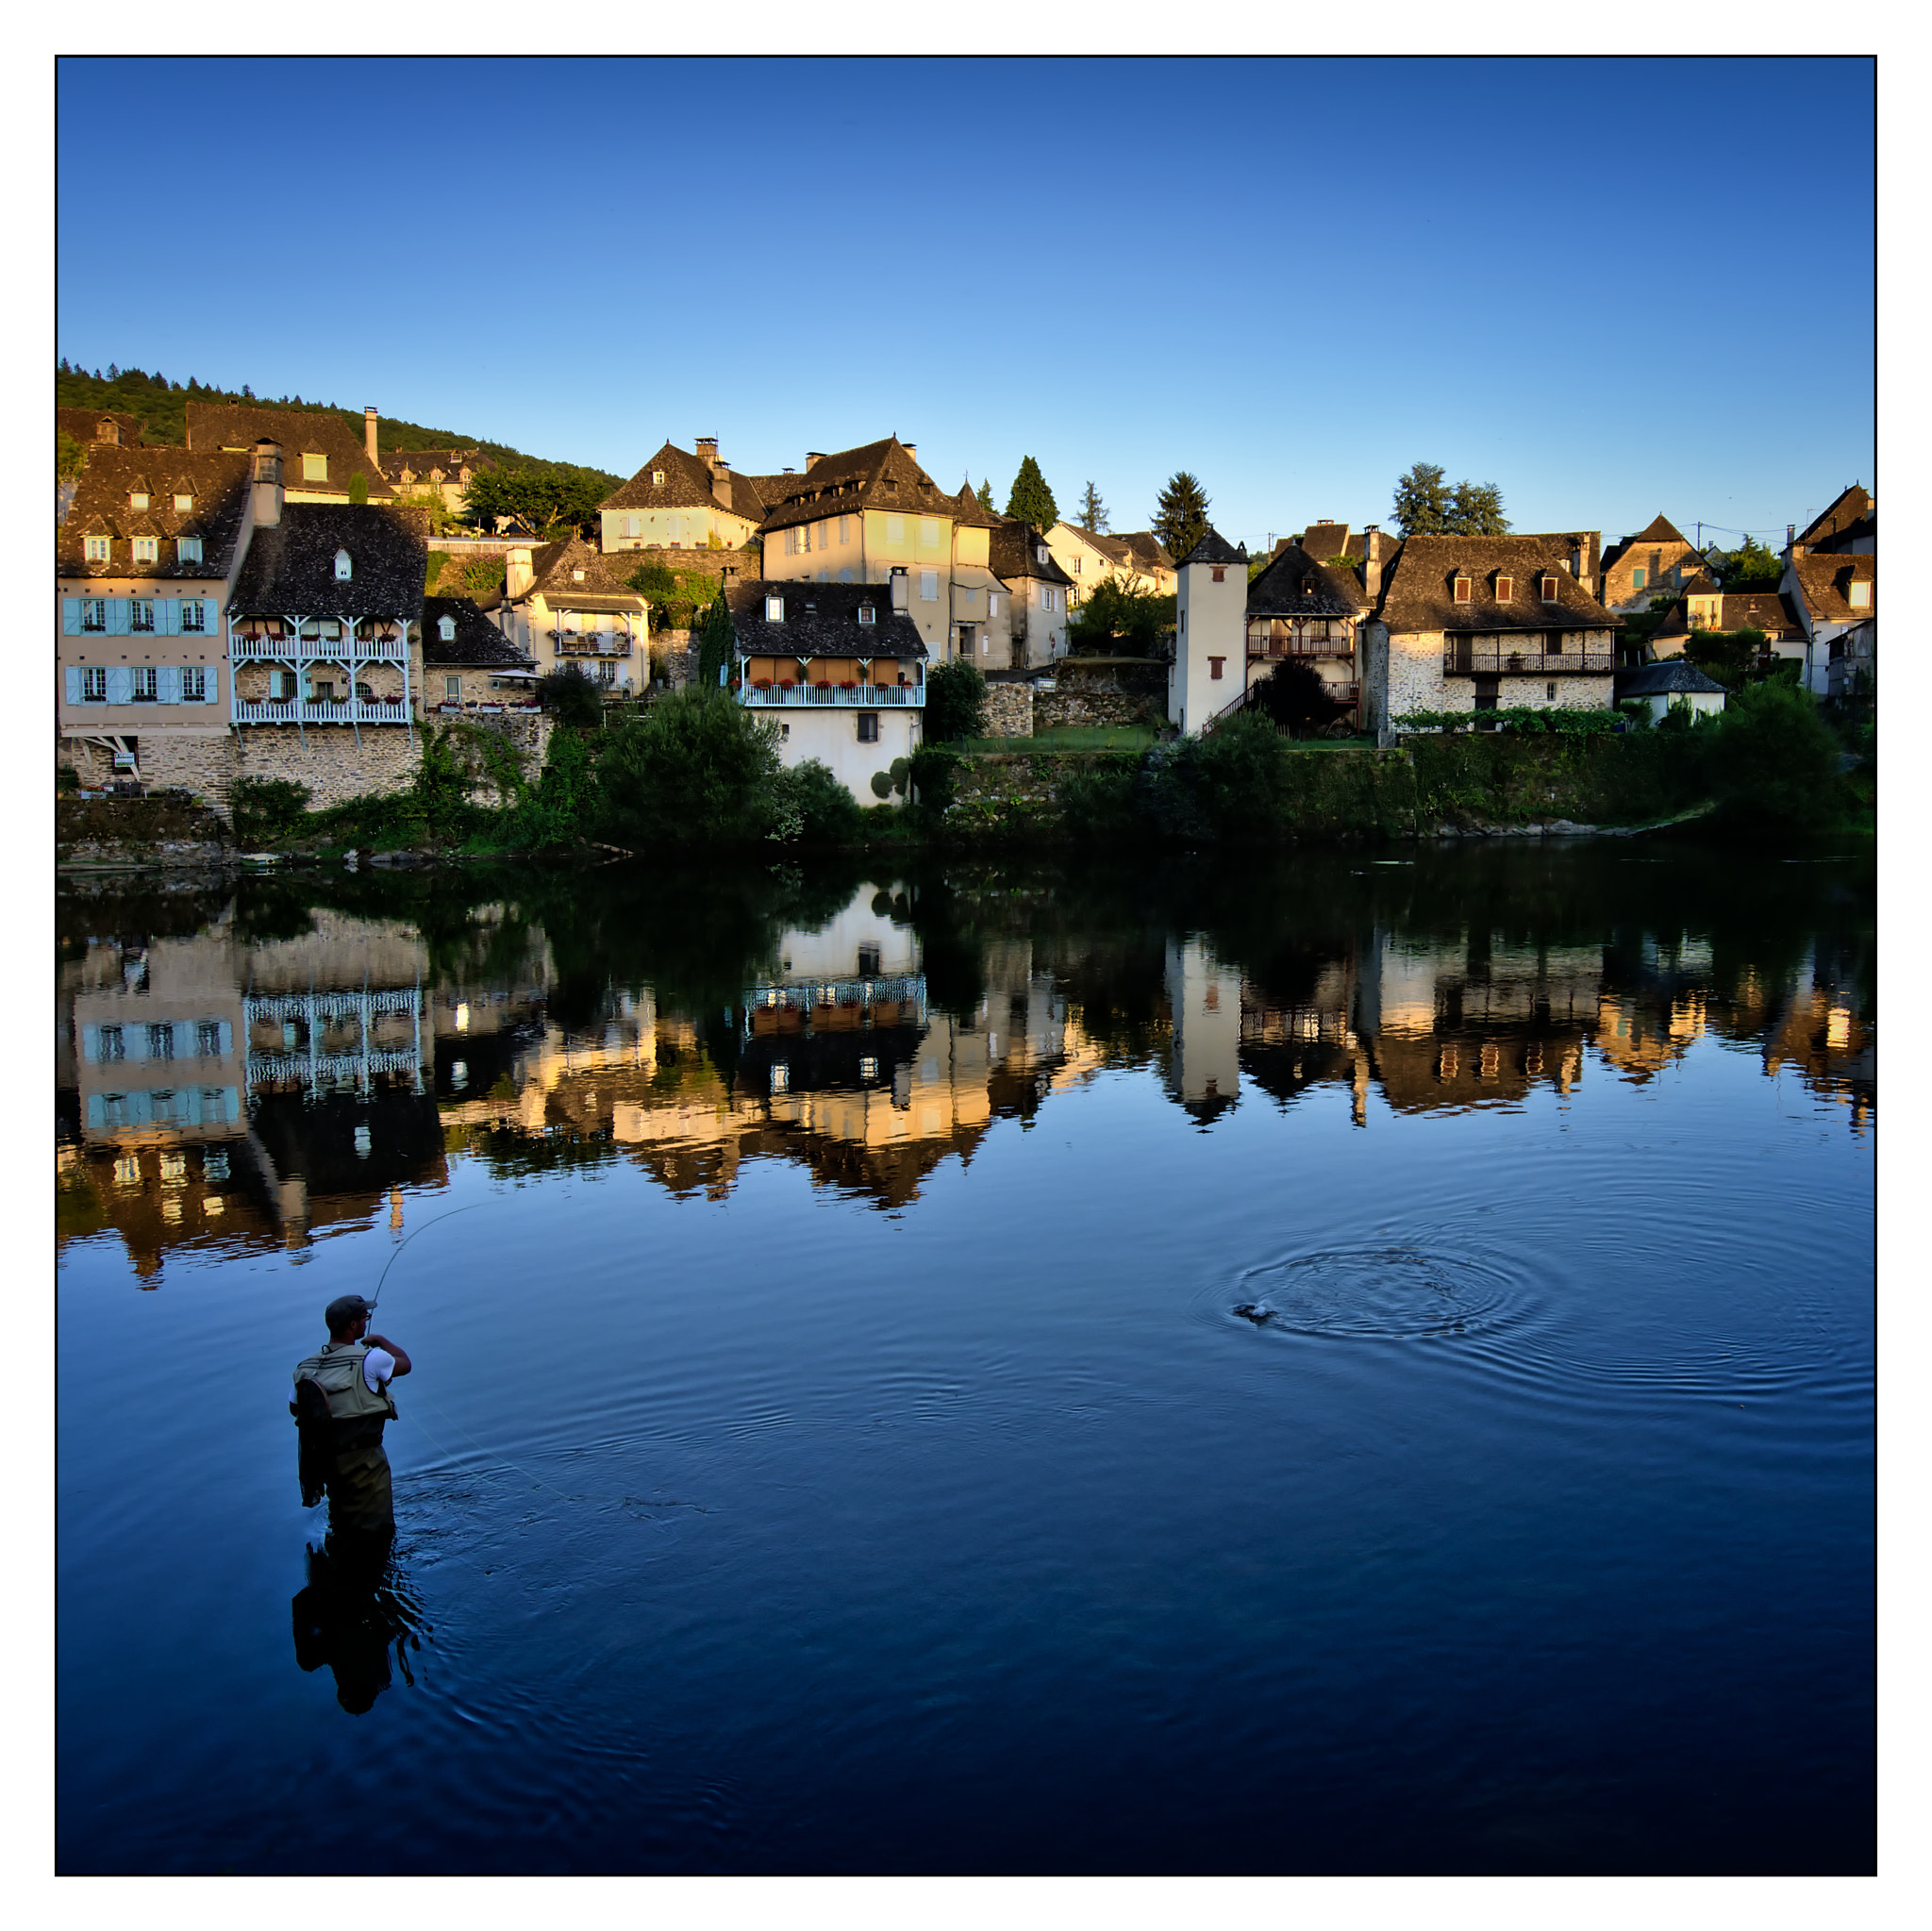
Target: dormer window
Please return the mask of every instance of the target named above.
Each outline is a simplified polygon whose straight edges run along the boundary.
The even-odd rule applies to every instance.
[[[199,564],[203,559],[203,540],[198,537],[182,537],[177,540],[177,560],[183,563],[194,562]]]
[[[1559,579],[1555,574],[1546,574],[1541,576],[1540,588],[1541,600],[1545,603],[1557,603],[1559,599]]]
[[[192,512],[194,503],[193,493],[187,491],[176,491],[174,496],[174,508],[178,513]]]
[[[782,622],[784,617],[784,601],[782,596],[768,596],[765,600],[765,617],[768,622],[776,623]]]
[[[110,540],[108,536],[88,536],[85,540],[84,549],[86,560],[92,562],[105,562],[109,560]]]
[[[1869,582],[1854,581],[1849,586],[1848,602],[1850,607],[1856,609],[1870,609],[1872,602],[1872,586]]]
[[[1472,579],[1466,575],[1458,573],[1454,579],[1453,597],[1456,604],[1468,604],[1472,601],[1473,588]]]
[[[132,556],[135,562],[154,562],[158,560],[158,539],[150,536],[133,538],[132,542]]]
[[[1510,603],[1513,598],[1513,578],[1507,574],[1499,574],[1495,580],[1495,598],[1498,603]]]
[[[344,549],[339,549],[335,555],[334,565],[334,574],[337,581],[352,580],[353,567],[349,553]]]
[[[454,640],[456,633],[456,622],[453,616],[444,613],[439,620],[438,627],[440,639],[446,642]]]
[[[327,481],[327,458],[325,453],[305,452],[302,456],[302,473],[304,481]]]
[[[858,609],[858,621],[860,625],[872,625],[875,624],[875,608],[870,603],[861,603]]]
[[[573,569],[572,574],[574,582],[580,583],[585,582],[586,573],[582,567]]]
[[[654,487],[661,487],[665,481],[665,473],[661,470],[654,470],[651,474],[651,482]]]
[[[146,491],[141,490],[130,492],[130,508],[136,511],[146,511],[150,505],[150,496]]]

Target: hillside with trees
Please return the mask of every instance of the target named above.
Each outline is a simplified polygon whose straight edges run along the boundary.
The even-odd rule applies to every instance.
[[[291,396],[258,396],[246,384],[238,391],[203,384],[192,375],[185,384],[157,374],[109,364],[106,373],[77,368],[63,358],[57,368],[55,406],[121,411],[138,419],[144,441],[180,447],[186,444],[186,408],[189,402],[254,405],[336,414],[346,422],[358,441],[364,433],[362,409]],[[487,439],[389,416],[377,416],[378,450],[452,448],[475,449],[509,473],[550,478],[594,502],[616,488],[624,478],[595,468],[540,458]]]

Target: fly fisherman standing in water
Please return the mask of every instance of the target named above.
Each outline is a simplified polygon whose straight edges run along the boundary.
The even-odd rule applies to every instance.
[[[310,1507],[327,1492],[332,1527],[386,1534],[393,1529],[391,1469],[382,1445],[383,1426],[397,1411],[388,1390],[390,1381],[411,1373],[410,1357],[391,1340],[367,1332],[372,1304],[351,1293],[333,1300],[324,1312],[330,1339],[322,1350],[300,1362],[293,1372],[296,1398],[291,1405],[300,1441],[299,1470],[304,1504]]]

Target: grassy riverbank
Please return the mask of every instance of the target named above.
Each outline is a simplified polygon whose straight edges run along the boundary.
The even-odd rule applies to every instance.
[[[861,808],[822,765],[782,768],[769,726],[725,698],[691,693],[656,705],[641,719],[604,732],[557,728],[541,770],[529,770],[501,740],[431,731],[415,782],[400,792],[311,812],[298,786],[238,784],[233,796],[232,847],[328,862],[407,853],[440,858],[776,847],[898,851],[1013,845],[1251,847],[1428,839],[1486,831],[1634,827],[1708,810],[1714,828],[1757,841],[1872,826],[1875,749],[1852,759],[1804,693],[1767,684],[1709,724],[1610,736],[1455,733],[1416,736],[1395,749],[1293,743],[1261,722],[1239,720],[1208,738],[1119,749],[1008,739],[986,754],[926,745],[891,773],[887,801]],[[166,836],[128,817],[120,837],[129,850]],[[108,828],[90,821],[90,851],[112,845]]]

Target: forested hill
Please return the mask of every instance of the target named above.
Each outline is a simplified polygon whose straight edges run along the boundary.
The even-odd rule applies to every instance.
[[[119,410],[138,418],[145,442],[185,446],[187,402],[256,404],[337,414],[348,423],[359,441],[365,422],[361,409],[288,396],[258,396],[245,385],[239,392],[205,385],[191,377],[187,383],[172,382],[165,375],[109,366],[106,375],[73,367],[63,357],[57,369],[56,406]],[[508,470],[596,479],[606,493],[624,479],[599,469],[537,457],[488,440],[381,414],[377,421],[378,449],[476,448]]]

